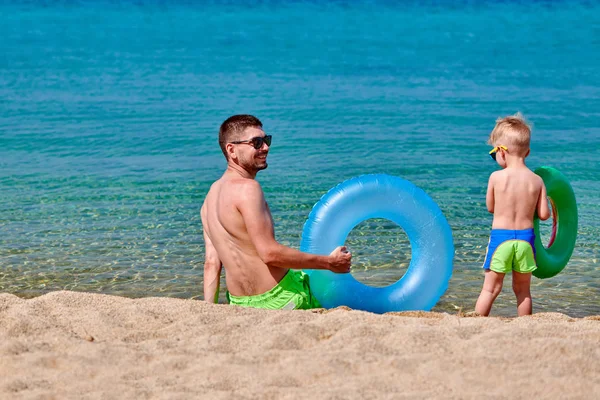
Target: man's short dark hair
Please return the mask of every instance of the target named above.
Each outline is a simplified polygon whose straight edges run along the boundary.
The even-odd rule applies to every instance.
[[[232,116],[225,120],[221,125],[219,133],[219,143],[222,151],[227,160],[226,144],[232,141],[240,140],[241,136],[245,129],[251,127],[258,128],[262,128],[262,124],[259,119],[251,115],[242,114]]]

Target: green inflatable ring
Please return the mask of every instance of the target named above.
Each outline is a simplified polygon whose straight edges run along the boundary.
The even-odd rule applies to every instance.
[[[539,232],[539,220],[536,215],[534,222],[536,259],[537,268],[532,274],[541,279],[553,277],[563,270],[567,264],[574,250],[577,235],[578,221],[577,205],[573,189],[563,174],[554,168],[548,167],[541,167],[533,171],[543,179],[551,203],[553,224],[552,234],[547,248],[542,244]]]

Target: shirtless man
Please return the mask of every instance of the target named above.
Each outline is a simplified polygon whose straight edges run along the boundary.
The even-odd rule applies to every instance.
[[[517,311],[519,316],[532,314],[532,302],[530,288],[532,272],[536,269],[535,250],[534,216],[536,212],[541,221],[550,218],[546,189],[542,179],[526,166],[525,159],[530,154],[530,128],[520,113],[516,115],[498,119],[489,139],[489,144],[495,147],[489,153],[502,169],[492,173],[489,179],[486,200],[488,211],[493,214],[492,230],[483,267],[485,272],[484,284],[476,305],[476,312],[484,316],[489,315],[494,301],[501,291],[505,274],[512,273],[513,290],[517,299]]]
[[[349,273],[351,263],[351,255],[344,246],[337,247],[329,256],[309,254],[284,246],[276,241],[271,213],[260,185],[255,179],[257,172],[267,168],[267,156],[271,142],[271,135],[265,135],[260,121],[252,115],[235,115],[224,121],[220,128],[219,143],[227,162],[227,168],[221,178],[212,184],[201,209],[201,217],[205,240],[204,293],[206,301],[217,302],[221,269],[225,267],[226,273],[227,297],[230,303],[247,307],[275,309],[304,309],[321,307],[310,291],[308,276],[300,269],[323,269],[338,273]]]

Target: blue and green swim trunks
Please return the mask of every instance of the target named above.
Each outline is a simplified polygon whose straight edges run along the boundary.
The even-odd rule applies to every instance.
[[[310,290],[309,281],[309,276],[303,272],[298,270],[289,270],[281,281],[273,288],[267,292],[258,295],[250,296],[232,296],[227,291],[227,298],[230,304],[245,307],[269,309],[285,309],[289,310],[298,309],[310,309],[322,307]]]
[[[491,270],[498,273],[507,273],[514,271],[521,273],[530,273],[537,269],[535,258],[535,246],[534,248],[535,237],[534,228],[521,230],[492,229],[483,268],[487,270]]]

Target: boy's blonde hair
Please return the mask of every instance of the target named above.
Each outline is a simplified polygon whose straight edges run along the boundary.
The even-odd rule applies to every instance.
[[[507,146],[512,153],[518,155],[525,156],[530,147],[531,130],[530,126],[519,111],[515,115],[497,119],[495,126],[489,137],[488,144],[495,146],[502,145]]]

